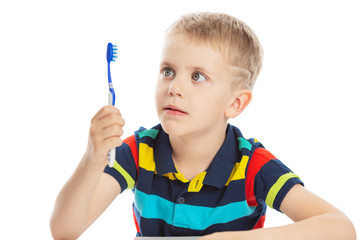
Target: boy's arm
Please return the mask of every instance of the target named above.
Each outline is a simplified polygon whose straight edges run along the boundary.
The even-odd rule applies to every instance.
[[[259,229],[247,231],[215,233],[201,238],[201,240],[208,240],[215,239],[219,240],[224,239],[240,239],[244,240],[249,239],[304,239],[309,240],[316,239],[339,240],[344,239],[348,240],[356,239],[356,235],[354,227],[350,220],[340,211],[325,201],[304,188],[301,185],[297,184],[289,191],[283,200],[280,207],[281,211],[294,221],[295,223],[279,227]]]
[[[84,156],[73,174],[58,195],[50,222],[51,231],[54,239],[76,239],[91,225],[121,191],[119,184],[112,176],[102,172],[107,164],[107,155],[109,150],[122,144],[121,136],[123,131],[122,128],[124,122],[118,109],[112,106],[106,106],[99,111],[94,117],[91,122],[88,147]]]
[[[71,177],[60,192],[57,198],[50,223],[52,234],[54,239],[77,239],[102,213],[110,204],[121,191],[119,184],[112,176],[102,172],[98,172],[93,169],[88,169],[82,161]]]
[[[350,239],[356,239],[355,228],[349,219],[339,210],[324,200],[299,185],[295,185],[289,192],[284,199],[280,207],[281,211],[285,213],[290,218],[296,223],[289,225],[280,231],[280,234],[284,236],[289,236],[289,234],[296,233],[297,236],[293,236],[292,239]]]

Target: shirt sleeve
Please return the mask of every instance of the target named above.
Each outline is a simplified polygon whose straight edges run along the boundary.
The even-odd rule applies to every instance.
[[[286,195],[293,186],[297,184],[304,185],[299,176],[295,174],[279,160],[264,148],[256,148],[248,166],[246,184],[246,194],[249,205],[256,206],[260,202],[265,202],[270,207],[279,211],[281,203]]]
[[[124,140],[121,146],[116,148],[116,152],[114,166],[111,168],[108,166],[105,167],[104,172],[112,176],[116,179],[119,184],[121,188],[121,193],[125,190],[134,188],[138,173],[138,156],[136,140],[134,134]]]

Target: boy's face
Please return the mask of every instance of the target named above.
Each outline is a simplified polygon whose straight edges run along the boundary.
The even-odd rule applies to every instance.
[[[234,97],[231,88],[231,74],[230,67],[219,52],[215,51],[211,46],[194,41],[186,35],[180,34],[168,36],[165,42],[161,61],[160,65],[159,76],[156,89],[156,102],[157,112],[163,128],[169,135],[180,136],[191,136],[202,135],[216,128],[222,127],[226,126],[227,122],[226,111],[233,101]]]

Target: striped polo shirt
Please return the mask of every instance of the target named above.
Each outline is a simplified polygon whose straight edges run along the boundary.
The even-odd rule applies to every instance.
[[[186,179],[177,169],[172,159],[171,148],[168,135],[160,124],[150,129],[140,128],[135,134],[124,140],[124,144],[116,149],[116,160],[113,168],[106,167],[104,171],[114,177],[121,186],[121,190],[132,189],[135,199],[133,205],[134,218],[138,236],[200,236],[221,231],[231,231],[248,230],[263,227],[267,205],[279,211],[280,205],[287,192],[296,184],[303,184],[299,177],[263,147],[261,143],[254,139],[245,139],[238,128],[228,124],[224,142],[206,171],[200,173],[191,180]]]

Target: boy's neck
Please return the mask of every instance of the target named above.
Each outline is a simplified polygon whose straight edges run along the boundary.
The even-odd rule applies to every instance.
[[[227,124],[222,127],[218,128],[213,128],[209,131],[201,135],[189,136],[184,137],[182,136],[169,136],[170,141],[172,149],[172,156],[175,164],[178,169],[186,178],[190,180],[198,174],[206,170],[214,158],[216,154],[222,145],[225,139],[226,135],[226,130]]]

